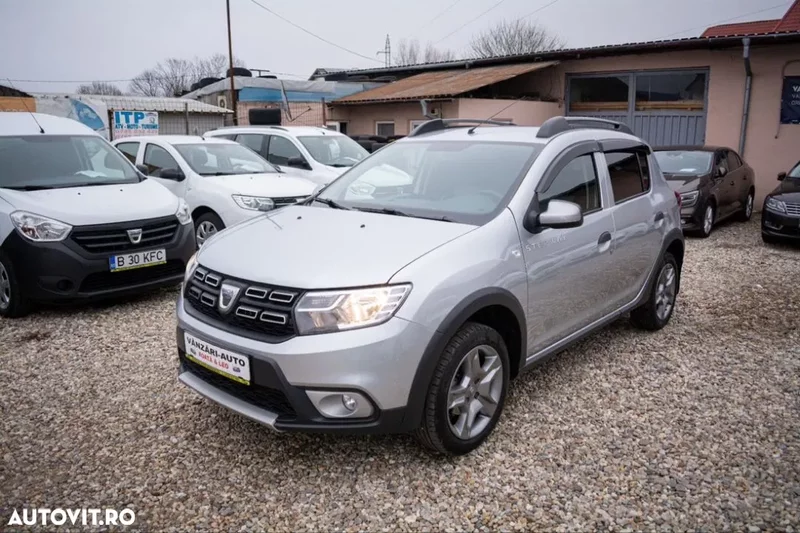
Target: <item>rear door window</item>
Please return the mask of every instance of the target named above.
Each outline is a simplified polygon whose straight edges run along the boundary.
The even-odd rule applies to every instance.
[[[260,134],[241,134],[236,137],[236,141],[257,153],[263,156],[263,145],[265,136]]]
[[[646,153],[642,150],[606,152],[605,155],[615,203],[620,203],[649,191],[650,187],[650,171]]]

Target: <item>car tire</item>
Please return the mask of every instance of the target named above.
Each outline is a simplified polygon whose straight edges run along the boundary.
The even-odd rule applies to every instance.
[[[7,255],[0,250],[0,317],[11,318],[16,318],[21,317],[28,313],[30,306],[22,291],[15,274],[14,267]]]
[[[754,192],[751,188],[745,200],[745,207],[739,212],[738,217],[739,222],[747,222],[751,219],[753,211],[754,205]]]
[[[415,432],[416,439],[425,447],[435,452],[450,455],[461,455],[471,452],[482,444],[491,433],[501,415],[507,392],[510,375],[510,367],[507,347],[501,335],[491,327],[481,324],[468,322],[458,330],[450,340],[442,353],[427,393],[421,425]],[[460,401],[464,406],[453,406]]]
[[[194,222],[196,243],[199,249],[209,237],[225,228],[225,226],[220,217],[216,213],[208,211],[199,216]]]
[[[703,209],[703,213],[698,232],[698,236],[702,238],[707,238],[711,235],[716,217],[716,210],[715,205],[711,202],[707,202]],[[710,214],[710,225],[708,218]]]
[[[645,303],[631,311],[630,318],[632,324],[637,328],[650,331],[656,331],[662,329],[669,321],[674,311],[676,303],[680,277],[680,272],[677,262],[671,253],[666,252],[662,258],[652,285],[648,299]],[[665,297],[670,299],[666,302],[662,301]],[[662,304],[669,306],[664,308]]]

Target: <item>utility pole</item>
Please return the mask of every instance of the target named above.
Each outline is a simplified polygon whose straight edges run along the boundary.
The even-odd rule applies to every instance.
[[[385,47],[383,51],[376,52],[376,55],[385,55],[385,67],[391,67],[391,47],[390,38],[389,34],[387,34],[385,43]]]
[[[229,62],[229,73],[228,71],[230,82],[231,102],[233,113],[233,121],[234,125],[238,125],[237,95],[236,94],[234,76],[234,66],[232,48],[231,21],[230,14],[230,0],[226,0],[227,20],[228,40]]]

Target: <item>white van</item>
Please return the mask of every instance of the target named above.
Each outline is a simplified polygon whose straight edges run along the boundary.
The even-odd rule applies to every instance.
[[[257,216],[267,211],[304,200],[314,192],[315,186],[310,181],[284,173],[249,149],[235,142],[223,139],[205,139],[199,136],[179,135],[160,135],[147,137],[133,137],[116,140],[113,144],[142,172],[162,184],[188,203],[194,221],[197,245],[201,246],[212,235],[225,228]]]
[[[15,317],[25,314],[31,303],[95,299],[180,283],[187,264],[196,249],[188,206],[159,183],[144,176],[104,139],[83,124],[70,119],[35,113],[0,112],[0,277],[0,316]]]

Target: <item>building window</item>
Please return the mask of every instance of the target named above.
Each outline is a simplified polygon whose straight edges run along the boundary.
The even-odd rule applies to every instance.
[[[377,121],[376,124],[376,135],[380,136],[387,137],[395,135],[395,123],[392,121]]]
[[[410,122],[409,133],[413,132],[416,128],[422,124],[423,124],[428,121],[426,120],[411,120]]]
[[[687,111],[702,111],[704,107],[706,80],[706,74],[693,72],[669,72],[653,74],[636,74],[636,111],[662,110]]]
[[[569,108],[571,112],[579,111],[586,112],[628,111],[630,75],[622,76],[599,76],[571,78],[569,85]]]

